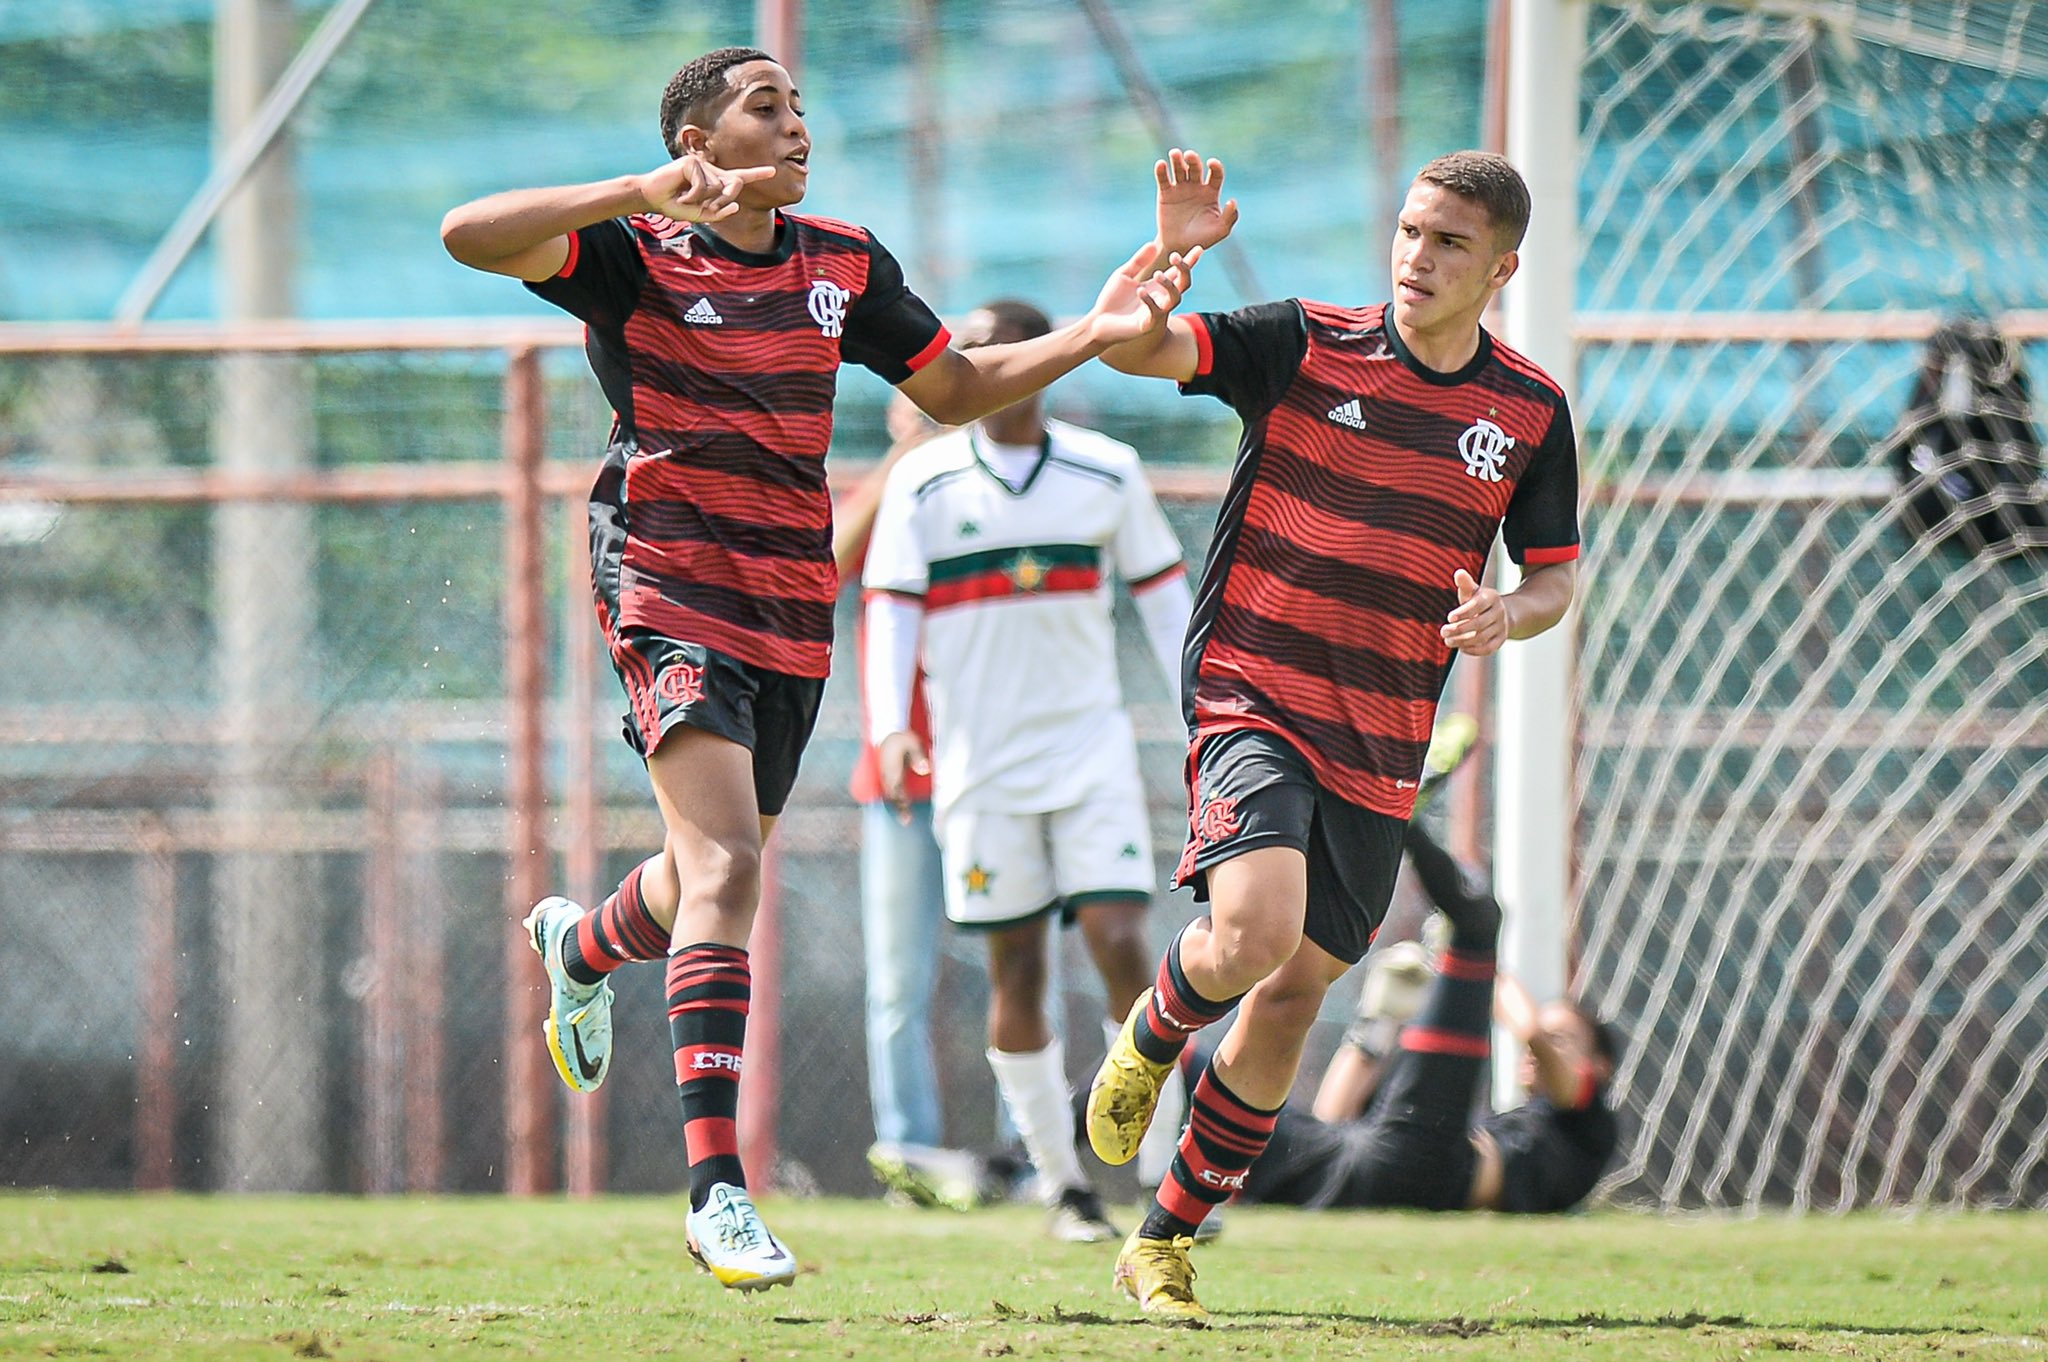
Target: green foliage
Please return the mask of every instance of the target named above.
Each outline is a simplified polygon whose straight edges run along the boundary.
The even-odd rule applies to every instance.
[[[769,1217],[806,1266],[795,1288],[758,1298],[723,1291],[691,1267],[681,1247],[681,1201],[301,1200],[15,1196],[0,1203],[0,1356],[98,1355],[156,1359],[425,1358],[452,1356],[913,1359],[1000,1357],[1130,1359],[1476,1358],[1685,1359],[1790,1352],[1866,1357],[2038,1357],[2048,1337],[2048,1218],[2030,1214],[1669,1221],[1616,1213],[1548,1220],[1234,1211],[1224,1240],[1198,1252],[1199,1293],[1216,1315],[1207,1333],[1166,1332],[1142,1323],[1108,1281],[1112,1247],[1054,1245],[1023,1208],[965,1216],[886,1209],[873,1202],[768,1202]]]
[[[210,116],[212,92],[212,36],[209,22],[188,22],[133,28],[116,24],[104,32],[0,43],[0,124],[11,120],[96,129],[112,144],[135,137],[139,129],[162,124],[205,122]]]
[[[316,100],[323,118],[358,135],[435,123],[465,126],[568,118],[592,122],[621,121],[646,127],[653,147],[656,97],[676,68],[703,49],[743,39],[752,14],[733,6],[732,15],[714,23],[719,7],[641,5],[627,0],[571,0],[545,5],[503,5],[461,0],[454,3],[383,5],[372,8],[334,64]]]

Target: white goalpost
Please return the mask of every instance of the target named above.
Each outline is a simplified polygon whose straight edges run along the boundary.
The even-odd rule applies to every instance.
[[[1500,959],[1540,999],[1556,997],[1567,987],[1565,939],[1569,927],[1571,730],[1574,615],[1537,639],[1511,643],[1499,653],[1496,746],[1495,881],[1505,912]],[[1577,74],[1587,12],[1579,0],[1518,0],[1510,7],[1506,153],[1530,185],[1532,218],[1521,250],[1522,266],[1503,293],[1505,340],[1558,379],[1576,409],[1576,359],[1571,331],[1577,258]],[[1493,1098],[1500,1107],[1517,1101],[1516,1042],[1503,1031],[1497,1035]],[[1511,589],[1520,573],[1502,557],[1502,589]]]

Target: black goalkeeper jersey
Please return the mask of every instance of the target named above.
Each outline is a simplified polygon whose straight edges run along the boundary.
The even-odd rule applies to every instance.
[[[1517,1108],[1485,1117],[1477,1126],[1491,1135],[1501,1152],[1504,1164],[1500,1211],[1532,1214],[1567,1210],[1584,1200],[1600,1180],[1620,1143],[1617,1120],[1600,1093],[1592,1101],[1577,1109],[1560,1108],[1540,1094]]]

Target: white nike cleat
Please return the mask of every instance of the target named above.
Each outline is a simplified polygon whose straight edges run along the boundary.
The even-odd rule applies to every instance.
[[[727,1288],[753,1292],[791,1283],[797,1273],[797,1262],[787,1248],[769,1231],[745,1190],[723,1182],[711,1186],[704,1207],[690,1211],[687,1220],[687,1244],[692,1257]]]
[[[562,1080],[576,1092],[595,1092],[607,1075],[612,1047],[612,991],[607,981],[588,986],[569,977],[563,959],[563,942],[581,920],[586,910],[566,898],[550,897],[540,901],[523,921],[533,948],[542,960],[551,985],[550,1008],[543,1027],[549,1053]]]

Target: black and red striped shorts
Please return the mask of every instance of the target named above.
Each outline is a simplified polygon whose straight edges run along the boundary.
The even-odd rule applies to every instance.
[[[1305,757],[1287,739],[1260,729],[1240,729],[1196,738],[1189,756],[1190,834],[1172,886],[1192,885],[1197,902],[1208,901],[1207,869],[1262,846],[1283,845],[1302,851],[1307,859],[1307,901],[1303,936],[1333,956],[1350,964],[1362,958],[1388,910],[1402,858],[1406,822],[1347,801],[1321,787]]]
[[[623,719],[623,737],[644,759],[673,727],[683,723],[738,743],[750,750],[759,813],[778,816],[785,807],[817,718],[825,679],[787,674],[758,667],[699,644],[676,640],[642,629],[630,628],[614,632],[608,641],[614,667],[627,692],[629,704]]]

